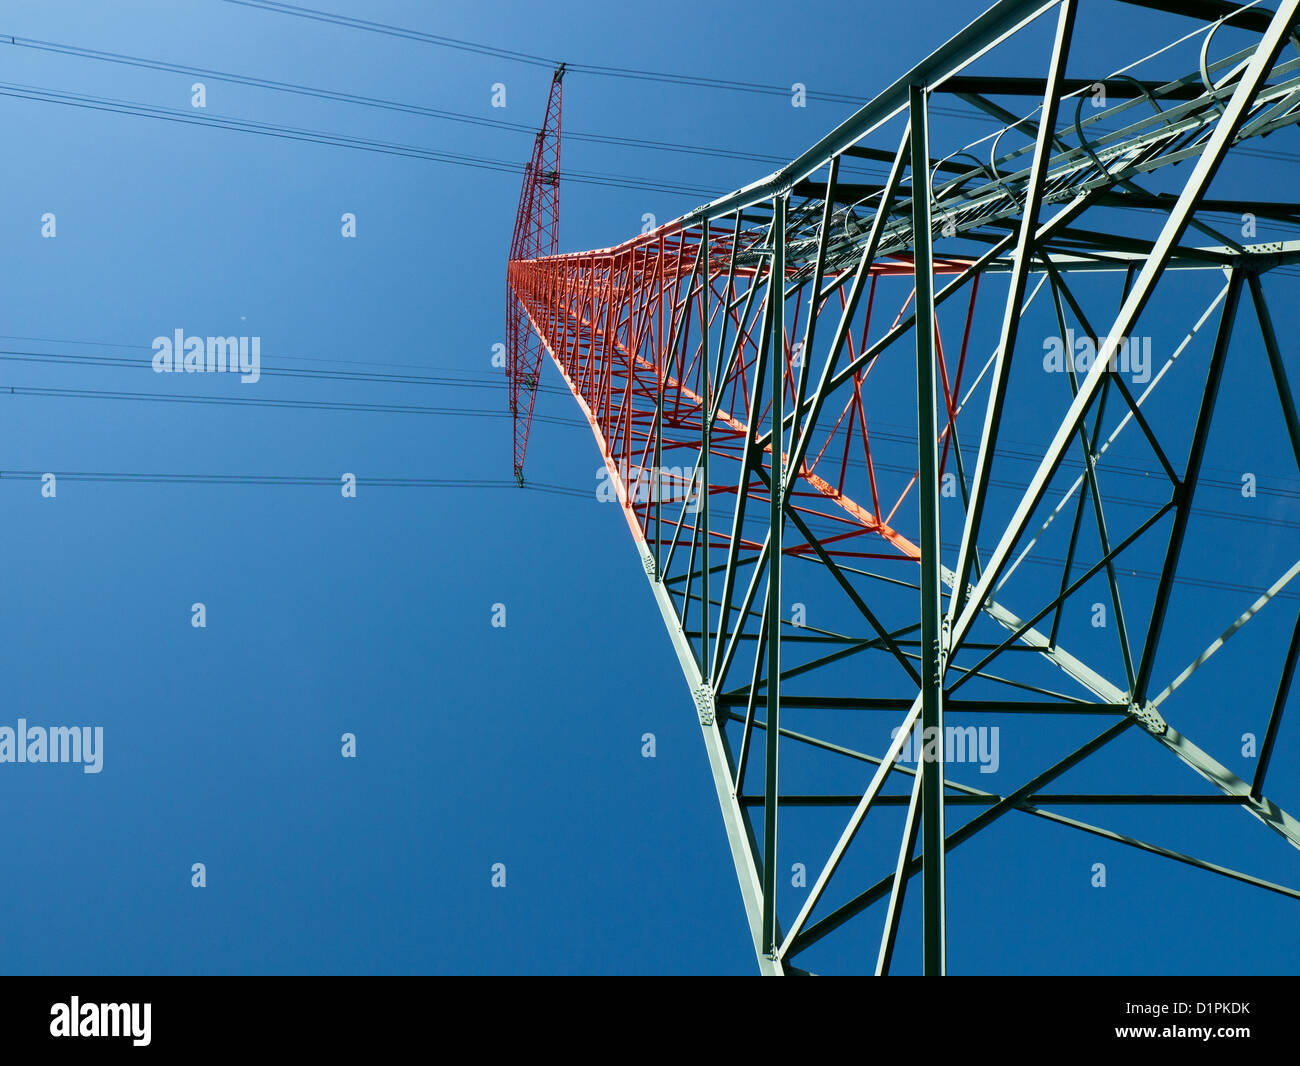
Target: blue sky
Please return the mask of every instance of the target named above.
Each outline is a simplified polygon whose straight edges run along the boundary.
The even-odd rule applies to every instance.
[[[586,498],[507,490],[367,486],[365,478],[509,479],[511,432],[491,349],[503,339],[503,287],[519,175],[0,96],[6,152],[0,214],[0,349],[139,360],[125,368],[0,360],[0,386],[172,393],[471,409],[475,416],[205,405],[1,393],[6,709],[0,720],[104,727],[104,771],[89,776],[70,766],[0,766],[4,867],[0,968],[15,973],[752,973],[753,956],[695,715],[621,515],[594,500],[599,454],[582,426],[537,424],[528,469],[534,479],[591,491]],[[952,853],[949,963],[955,972],[1273,972],[1295,967],[1296,902],[1022,817]],[[788,4],[433,4],[404,0],[333,0],[331,10],[545,56],[872,95],[983,8],[934,0],[798,18],[809,43],[791,49]],[[550,70],[204,0],[10,0],[0,33],[373,96],[530,125],[540,122]],[[565,79],[565,129],[792,156],[852,112],[850,106],[576,74]],[[523,162],[530,136],[207,80],[207,113]],[[154,378],[147,366],[153,337],[186,333],[260,336],[263,366],[439,375],[455,385],[412,385],[266,376],[254,387],[227,377]],[[190,111],[192,78],[0,44],[4,81]],[[700,198],[573,183],[562,187],[561,249],[605,247],[691,207]],[[1143,818],[1154,838],[1289,884],[1299,881],[1295,852],[1239,810],[1211,810],[1196,837],[1180,812]],[[1269,699],[1296,607],[1280,601],[1240,674],[1208,674],[1188,713],[1204,746],[1231,754],[1241,729],[1223,707]],[[770,171],[771,164],[565,141],[562,167],[728,190]],[[1299,486],[1277,425],[1275,397],[1244,373],[1225,384],[1224,407],[1257,432],[1224,439],[1207,462],[1226,480],[1245,468],[1287,494]],[[1295,525],[1206,528],[1188,552],[1246,586],[1267,585],[1296,554]],[[8,470],[292,475],[333,479],[314,485],[137,484],[60,479],[55,500]],[[1180,592],[1177,636],[1199,649],[1253,597],[1201,589]],[[1285,720],[1268,791],[1295,806],[1297,743]],[[857,970],[875,960],[874,917],[832,962]],[[1080,27],[1078,61],[1110,62],[1105,23]],[[1163,755],[1151,786],[1190,791],[1192,776]],[[1297,323],[1283,286],[1274,307],[1285,348]],[[1295,518],[1293,496],[1270,496],[1252,514]],[[566,396],[544,394],[538,413],[575,418]],[[343,499],[336,482],[344,471],[362,479],[357,499]],[[1091,888],[1092,863],[1108,863],[1110,887]],[[340,758],[342,733],[356,734],[358,758]],[[356,214],[357,239],[340,238],[342,213]],[[507,108],[490,107],[493,83],[506,84]],[[206,864],[207,888],[190,887],[193,863]],[[206,604],[207,628],[190,625],[192,603]],[[643,733],[656,734],[657,758],[641,758]],[[57,215],[57,238],[41,238],[44,213]],[[1276,184],[1295,164],[1263,161]],[[508,869],[504,890],[489,883],[496,862]],[[506,604],[506,627],[490,625],[495,603]]]

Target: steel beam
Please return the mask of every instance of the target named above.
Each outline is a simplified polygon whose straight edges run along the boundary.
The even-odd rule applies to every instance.
[[[923,972],[928,976],[941,976],[946,972],[944,807],[943,650],[940,638],[939,482],[936,411],[935,318],[928,167],[921,163],[929,159],[927,96],[924,85],[913,85],[910,94],[910,118],[912,173],[913,260],[916,310],[916,373],[920,527],[920,572],[922,769],[921,786],[923,889]]]

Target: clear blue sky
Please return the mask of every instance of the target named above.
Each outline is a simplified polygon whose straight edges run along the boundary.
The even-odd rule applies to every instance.
[[[696,719],[621,515],[594,498],[598,452],[580,426],[535,425],[530,476],[592,491],[588,499],[516,491],[366,486],[365,477],[509,479],[511,434],[506,418],[190,405],[12,394],[0,387],[5,705],[0,721],[104,726],[104,772],[88,776],[69,766],[0,766],[2,970],[26,973],[753,972],[752,952]],[[506,410],[490,357],[503,332],[505,262],[518,194],[517,175],[0,96],[5,158],[0,214],[0,348],[139,360],[136,368],[0,360],[0,385]],[[1271,972],[1295,968],[1297,902],[1018,816],[952,856],[950,968],[958,972]],[[644,67],[871,96],[985,6],[926,0],[796,16],[814,46],[792,47],[789,4],[422,3],[417,0],[328,0],[330,10],[576,62]],[[541,121],[549,70],[205,0],[10,0],[0,32],[532,124]],[[849,114],[850,106],[575,75],[565,80],[565,128],[791,157]],[[281,94],[207,79],[207,112],[514,161],[527,158],[528,135]],[[286,378],[154,378],[149,343],[174,331],[260,336],[263,369],[303,366],[451,375],[459,387]],[[189,110],[191,78],[0,45],[2,81]],[[1258,670],[1206,676],[1187,731],[1223,758],[1240,754],[1233,700],[1267,701],[1295,614],[1292,600],[1261,621]],[[605,247],[689,208],[700,198],[567,183],[562,191],[561,248]],[[1154,838],[1286,883],[1300,882],[1297,854],[1240,811],[1218,810],[1194,837],[1181,813],[1142,818]],[[563,168],[680,181],[722,192],[768,172],[771,165],[566,141]],[[1266,409],[1269,427],[1222,444],[1208,461],[1223,479],[1258,468],[1261,484],[1297,489],[1270,393],[1234,376],[1222,401],[1246,423]],[[1207,527],[1190,551],[1241,584],[1265,586],[1297,555],[1295,526]],[[345,501],[337,487],[60,482],[54,501],[7,470],[359,476],[359,497]],[[1198,651],[1253,597],[1198,588],[1182,595],[1175,635]],[[1297,807],[1295,722],[1280,737],[1269,792]],[[1104,22],[1079,30],[1078,66],[1114,67]],[[874,916],[844,946],[843,968],[869,967],[878,933]],[[1194,791],[1193,776],[1157,751],[1149,787]],[[1295,518],[1294,500],[1260,496],[1250,515]],[[1281,287],[1275,313],[1290,357],[1296,316]],[[566,396],[543,395],[538,413],[574,417]],[[1011,750],[1000,785],[1035,768]],[[340,238],[341,213],[356,213],[358,238]],[[1109,887],[1090,887],[1092,863],[1108,864]],[[357,735],[358,758],[340,758],[342,733]],[[657,758],[640,757],[644,732],[657,735]],[[207,888],[190,887],[194,862],[206,863]],[[193,602],[206,604],[207,628],[190,626]],[[41,238],[43,213],[57,215],[57,238]],[[507,888],[490,887],[495,862],[507,864]],[[489,106],[496,82],[507,85],[507,108]],[[493,604],[506,604],[507,627],[491,627]],[[1295,163],[1260,161],[1284,178]]]

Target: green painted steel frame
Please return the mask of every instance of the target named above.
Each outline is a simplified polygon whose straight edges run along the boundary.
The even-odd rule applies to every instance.
[[[1164,84],[1131,81],[1113,115],[1162,99],[1170,106],[1089,143],[1076,117],[1077,148],[1057,122],[1063,100],[1089,81],[1064,77],[1075,23],[1088,0],[1002,0],[787,167],[664,226],[646,252],[665,263],[667,237],[698,232],[698,247],[672,246],[694,258],[678,295],[659,303],[657,332],[673,360],[655,361],[650,443],[656,473],[663,463],[666,422],[679,417],[686,337],[698,313],[700,405],[696,470],[703,505],[690,523],[685,503],[673,522],[657,496],[647,508],[642,560],[696,707],[761,972],[801,973],[792,960],[878,900],[889,897],[874,972],[891,970],[907,882],[922,874],[922,971],[939,975],[946,970],[945,854],[1012,810],[1297,899],[1300,891],[1051,811],[1057,805],[1239,806],[1300,849],[1300,824],[1261,792],[1300,650],[1300,620],[1291,639],[1254,780],[1246,783],[1172,727],[1157,708],[1197,663],[1153,700],[1148,690],[1242,289],[1249,286],[1298,468],[1300,421],[1258,276],[1276,265],[1300,261],[1300,246],[1183,245],[1189,227],[1214,232],[1195,218],[1211,180],[1237,140],[1294,123],[1300,102],[1300,62],[1277,62],[1297,23],[1298,0],[1233,21],[1260,35],[1256,45],[1207,68],[1221,80],[1207,87],[1198,74]],[[797,490],[829,399],[909,331],[915,337],[919,575],[913,584],[848,564],[802,515]],[[1065,278],[1074,270],[1123,271],[1125,294],[1091,370],[1081,380],[1070,372],[1070,405],[989,557],[977,553],[1020,323],[1031,273],[1042,274],[1063,333],[1067,311],[1086,324],[1085,312]],[[1188,460],[1179,476],[1133,394],[1106,367],[1167,271],[1219,269],[1227,274],[1223,305]],[[936,418],[942,354],[936,347],[937,308],[993,271],[1010,276],[976,463],[968,475],[957,454],[965,519],[954,569],[942,565],[939,538],[940,442],[957,427],[953,409]],[[945,717],[990,711],[1101,715],[1112,719],[1100,733],[1011,791],[989,792],[946,778],[941,741],[912,770],[897,761],[918,720],[924,737],[943,737]],[[1171,480],[1171,497],[1126,536],[1113,542],[1093,468],[1107,446],[1099,441],[1105,400],[1113,388]],[[1025,619],[994,598],[1067,451],[1076,443],[1083,458],[1077,500],[1060,587]],[[1044,787],[1137,726],[1215,788],[1211,794],[1048,793]],[[1034,144],[997,158],[994,176],[930,155],[928,101],[940,91],[970,98],[999,121],[1025,125]],[[853,808],[788,929],[778,921],[778,827],[782,807]],[[1105,574],[1124,646],[1125,686],[1116,685],[1057,643],[1061,608],[1075,590]],[[843,591],[873,635],[791,631],[781,617],[784,568],[819,565]],[[907,806],[893,871],[828,911],[818,911],[852,841],[872,808]],[[915,698],[788,694],[782,682],[868,649],[886,652],[915,684]],[[1114,566],[1117,557],[1173,512],[1154,607],[1134,659]],[[882,756],[859,752],[786,726],[781,713],[803,707],[902,713],[900,728]],[[805,745],[857,761],[872,773],[862,794],[780,793],[781,743]],[[882,260],[911,256],[915,303],[878,341],[854,350],[852,326]],[[960,72],[1043,15],[1057,14],[1048,71],[1042,79],[973,79]],[[989,248],[937,289],[932,241],[936,196],[975,180],[966,199],[942,201],[961,231]],[[885,183],[842,212],[843,197],[862,191],[839,181],[842,156],[891,157],[858,144],[902,115],[908,122]],[[1079,216],[1119,195],[1168,213],[1155,241],[1093,233],[1080,245]],[[807,295],[802,350],[811,354],[820,320],[837,294],[843,302],[819,377],[802,361],[794,378],[787,342],[787,303]],[[549,338],[558,318],[578,351],[585,313],[524,302],[530,321],[589,416],[606,455],[608,435]],[[1080,699],[984,669],[1015,650],[1043,659],[1092,696]],[[889,628],[858,590],[872,580],[916,590],[919,622]],[[1195,160],[1178,196],[1146,194],[1132,178],[1184,159]],[[1041,697],[1010,703],[952,695],[974,677],[991,678]],[[741,366],[749,398],[744,426],[718,425],[724,392]],[[1102,557],[1074,573],[1086,497],[1091,504]],[[629,427],[637,353],[605,325],[607,354],[622,350]],[[1005,93],[1042,96],[1037,118],[1016,117],[986,98]],[[710,502],[730,490],[736,495],[728,534],[710,523]],[[744,685],[727,687],[738,647],[754,642],[754,661]],[[782,649],[826,643],[825,656],[782,670]],[[946,805],[977,806],[980,813],[953,831],[944,827]],[[1294,577],[1294,567],[1224,634],[1225,640]],[[761,541],[743,535],[763,496],[768,503]],[[975,640],[974,625],[989,619],[1008,634],[999,642]],[[1236,9],[1204,0],[1190,13],[1220,19]],[[714,249],[727,251],[723,288],[714,292]],[[738,470],[730,481],[715,463],[726,445]],[[894,774],[912,778],[907,795],[883,791]],[[1275,217],[1300,218],[1300,203],[1266,207]],[[761,790],[745,790],[750,765],[761,766]],[[808,551],[791,554],[786,521]],[[1164,0],[1123,0],[1159,10],[1173,10]],[[953,662],[963,652],[983,653],[974,667]],[[751,758],[754,731],[764,732],[761,759]],[[762,847],[749,813],[762,806]],[[740,728],[738,752],[726,733],[729,722]],[[740,233],[760,234],[742,252]],[[936,192],[935,174],[954,175]]]

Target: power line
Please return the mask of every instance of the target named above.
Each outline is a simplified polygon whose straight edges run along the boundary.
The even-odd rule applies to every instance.
[[[279,370],[262,367],[261,374],[335,380],[499,389],[501,383],[493,379],[462,381],[445,378],[287,369]],[[0,360],[52,362],[56,365],[91,365],[95,366],[141,368],[149,365],[138,360],[14,351],[0,348]],[[1195,506],[1192,512],[1208,517],[1285,528],[1300,528],[1300,523],[1270,516],[1243,515]],[[1154,507],[1160,502],[1108,495],[1103,502],[1129,506]],[[998,453],[1008,459],[1029,462],[1037,462],[1034,454],[1001,447]],[[876,469],[906,474],[914,472],[913,468],[876,459],[874,463]],[[912,444],[911,438],[879,429],[872,434],[873,438]],[[1265,487],[1258,490],[1264,494],[1288,498],[1300,497],[1300,492]],[[1203,477],[1202,482],[1208,487],[1239,489],[1238,484]],[[472,409],[418,409],[414,413],[470,413]],[[1020,488],[1020,483],[995,479],[989,484],[1003,488]],[[1148,471],[1129,471],[1116,468],[1112,472],[1142,479]],[[537,391],[567,396],[567,389],[539,386]],[[286,403],[298,406],[310,401],[268,401],[267,405]],[[849,459],[848,465],[857,468],[867,466],[863,460]],[[132,398],[127,394],[93,394],[107,398]],[[556,421],[560,416],[537,415],[538,420]],[[569,419],[563,424],[585,425],[580,419]],[[72,395],[75,390],[55,390],[56,395]],[[246,403],[245,397],[229,398],[233,402]],[[155,394],[140,393],[133,396],[155,398]],[[504,418],[505,412],[483,412]],[[15,386],[18,394],[25,394],[25,387]],[[413,413],[411,408],[401,407],[401,413]],[[182,402],[183,398],[167,397],[173,402]],[[193,402],[205,402],[205,398],[192,398]],[[389,405],[373,405],[386,410]]]
[[[2,470],[0,480],[40,480],[47,472],[68,480],[111,482],[338,486],[338,478],[330,476],[237,475],[98,472],[16,471]],[[390,405],[360,405],[224,398],[177,397],[158,394],[103,393],[87,390],[31,389],[11,386],[10,393],[37,395],[69,395],[132,400],[164,400],[172,402],[227,403],[263,406],[323,407],[329,409],[400,410],[404,413],[429,413],[458,414],[480,417],[506,417],[503,412],[464,409],[400,408]],[[502,480],[391,478],[358,478],[358,484],[382,487],[461,488],[517,488],[517,482]],[[1261,589],[1235,582],[1179,576],[1174,583],[1224,591],[1259,593]],[[592,499],[591,491],[548,483],[525,482],[524,487],[544,492]],[[1155,571],[1133,569],[1120,563],[1119,567],[1131,576],[1155,581],[1161,575]],[[1037,554],[1025,560],[1044,565],[1063,565],[1065,560]],[[580,420],[534,415],[536,420],[581,426],[587,425]],[[1297,598],[1296,594],[1284,593],[1281,598]],[[1216,516],[1228,517],[1224,512],[1215,512]],[[844,532],[838,526],[830,532]]]
[[[415,158],[513,174],[523,174],[524,165],[516,162],[382,141],[217,115],[206,115],[104,97],[12,83],[0,83],[0,95],[137,116],[259,134],[283,139],[317,143],[403,157]],[[564,181],[686,196],[694,198],[717,196],[721,190],[628,176],[566,170],[563,176]]]
[[[40,387],[12,386],[11,393],[19,395],[54,395],[116,399],[162,400],[167,402],[226,403],[241,405],[313,407],[328,403],[327,409],[382,411],[410,413],[505,417],[507,413],[485,409],[415,407],[408,405],[365,405],[276,399],[188,397],[165,394],[100,392],[95,390],[71,390]],[[278,369],[262,366],[261,375],[379,383],[413,384],[448,387],[500,389],[500,382],[491,378],[464,380],[426,376],[373,374],[286,368]],[[86,365],[119,368],[144,368],[150,364],[133,359],[43,353],[0,349],[0,359],[52,363],[56,365]],[[1271,516],[1249,516],[1199,507],[1192,510],[1208,517],[1286,528],[1300,528],[1300,524]],[[909,444],[915,443],[905,434],[890,432],[881,426],[871,433],[874,439]],[[1038,462],[1035,454],[1002,447],[997,453],[1012,461]],[[1108,496],[1105,502],[1131,506],[1156,506],[1159,502]],[[539,421],[578,426],[586,425],[582,420],[536,414]],[[1200,482],[1208,487],[1237,490],[1240,484],[1203,477]],[[1258,490],[1261,494],[1286,498],[1300,497],[1296,491],[1263,487]],[[875,468],[900,473],[914,472],[911,467],[875,460]],[[1111,473],[1144,479],[1151,471],[1112,469]],[[567,389],[539,385],[537,391],[567,396]],[[1008,489],[1021,487],[1016,482],[994,480],[991,484]],[[848,459],[848,466],[866,468],[863,460]],[[1062,465],[1070,469],[1073,464],[1069,460]],[[95,343],[64,341],[60,343]]]
[[[259,375],[357,382],[433,386],[451,388],[489,389],[504,392],[502,378],[480,376],[459,379],[455,378],[423,375],[394,374],[268,367],[262,364]],[[53,365],[92,366],[119,368],[152,369],[149,361],[122,357],[80,355],[40,352],[0,348],[0,360],[7,361],[44,363]],[[568,396],[568,390],[553,386],[538,385],[536,391]]]
[[[287,4],[266,2],[249,3],[244,0],[227,0],[246,6],[328,23],[366,30],[371,32],[444,46],[453,49],[501,58],[541,67],[553,67],[557,65],[555,60],[537,55],[391,25]]]
[[[8,395],[77,398],[147,402],[182,403],[216,406],[240,406],[365,413],[388,413],[481,418],[510,418],[510,412],[491,409],[455,407],[440,407],[336,401],[314,401],[287,399],[224,396],[210,397],[163,393],[114,391],[10,385],[7,389]],[[588,424],[580,419],[534,414],[535,421],[586,428]],[[0,395],[6,390],[0,385]]]
[[[292,83],[196,67],[190,67],[116,52],[84,48],[55,42],[20,37],[0,38],[0,42],[30,49],[194,77],[199,77],[273,91],[305,96],[503,130],[534,136],[536,129],[526,124]],[[565,141],[581,141],[763,163],[785,163],[785,157],[736,150],[565,130]]]
[[[76,471],[29,471],[0,469],[0,481],[42,480],[48,473],[67,481],[179,484],[232,484],[274,486],[325,486],[336,487],[341,483],[338,476],[305,476],[283,475],[93,472]],[[368,477],[357,475],[356,480],[357,487],[408,488],[518,489],[520,485],[513,480],[388,477]],[[522,487],[527,490],[588,499],[593,498],[593,492],[574,487],[543,483],[526,482]]]
[[[559,64],[556,59],[378,22],[270,0],[224,0],[238,5],[425,43],[469,53],[485,55],[533,66],[553,68]],[[785,86],[631,68],[567,62],[566,70],[608,77],[657,82],[766,95],[789,96],[792,90]],[[807,99],[861,106],[865,99],[855,95],[805,89]]]
[[[277,359],[290,362],[381,367],[393,369],[439,371],[451,373],[475,374],[470,368],[461,366],[385,362],[381,361],[349,360],[295,356],[277,353]],[[105,348],[120,348],[144,352],[153,350],[146,345],[102,341],[92,341],[24,335],[0,335],[0,340],[24,341]]]

